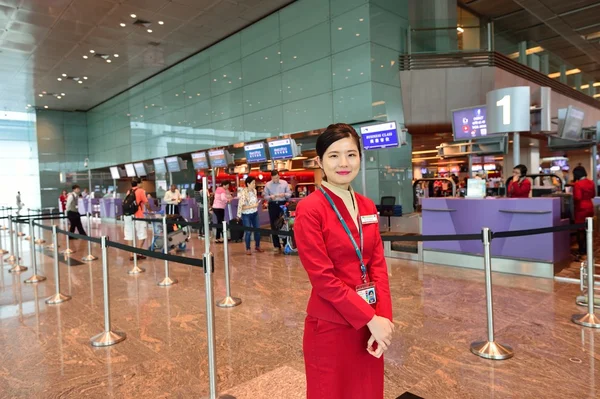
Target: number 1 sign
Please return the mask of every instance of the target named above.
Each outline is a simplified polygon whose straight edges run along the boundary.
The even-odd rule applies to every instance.
[[[513,87],[495,90],[487,93],[487,132],[489,134],[531,131],[530,112],[530,87],[525,86],[523,87]]]

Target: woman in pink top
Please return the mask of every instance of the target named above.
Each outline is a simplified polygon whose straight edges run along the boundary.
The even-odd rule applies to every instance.
[[[216,233],[216,243],[221,243],[224,241],[221,239],[222,229],[222,222],[224,221],[225,213],[225,209],[226,205],[230,202],[231,198],[229,191],[230,182],[226,180],[222,182],[221,186],[216,189],[213,205],[213,210],[216,216],[218,225]]]

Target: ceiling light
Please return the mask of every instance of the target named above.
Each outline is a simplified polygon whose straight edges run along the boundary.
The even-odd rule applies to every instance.
[[[62,78],[58,77],[60,78],[57,78],[58,81],[62,81]]]
[[[62,75],[63,77],[67,77],[67,74],[63,73]]]
[[[31,104],[27,104],[27,107],[31,107]]]
[[[360,18],[359,21],[359,22],[363,22],[364,20],[364,18]]]
[[[567,76],[575,74],[581,73],[581,70],[577,68],[569,70],[567,70],[565,74]],[[548,77],[553,78],[557,78],[561,76],[561,74],[560,72],[556,72],[556,73],[549,74]]]
[[[340,30],[344,29],[342,27],[338,27],[338,30],[342,31]]]
[[[600,98],[600,94],[596,94],[592,97],[595,98]]]
[[[77,82],[80,84],[84,83],[80,80]]]
[[[88,56],[86,55],[83,56],[84,59],[88,59]]]
[[[111,63],[113,61],[109,59],[106,60],[107,63]]]
[[[147,29],[147,30],[148,33],[152,33],[153,32],[152,29]]]
[[[160,25],[164,25],[164,21],[158,21],[159,26]]]
[[[67,95],[65,93],[61,93],[61,97],[62,95],[63,97]]]
[[[464,29],[463,28],[459,26],[458,28],[457,26],[457,30],[459,33],[463,33],[464,31]]]
[[[114,54],[114,57],[117,58],[119,57],[119,54]]]
[[[124,23],[120,23],[121,28],[122,27],[126,27],[126,24]]]
[[[43,107],[46,109],[50,108],[46,105]]]
[[[57,99],[62,99],[62,97],[61,96],[57,96]]]
[[[90,53],[94,54],[95,52],[95,50],[90,50]]]
[[[86,80],[89,78],[86,76],[84,76],[83,79]]]
[[[133,18],[137,18],[137,15],[135,14],[131,14],[130,17]]]
[[[39,94],[39,97],[43,97],[43,94]]]

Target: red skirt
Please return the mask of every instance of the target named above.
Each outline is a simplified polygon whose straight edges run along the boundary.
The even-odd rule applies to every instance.
[[[305,322],[303,344],[307,383],[307,399],[383,399],[384,393],[384,367],[383,356],[378,359],[367,353],[367,344],[371,334],[367,326],[357,331],[349,325],[342,325],[307,316]]]

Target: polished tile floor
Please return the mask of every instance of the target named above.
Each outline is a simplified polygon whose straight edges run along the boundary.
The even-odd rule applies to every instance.
[[[208,391],[204,277],[201,269],[172,263],[170,275],[180,282],[166,289],[155,284],[164,277],[164,262],[150,259],[139,262],[147,272],[133,277],[125,272],[131,267],[128,255],[113,249],[109,250],[111,306],[113,329],[127,333],[126,341],[107,348],[92,348],[88,339],[103,330],[102,262],[60,264],[62,291],[74,299],[54,307],[43,303],[55,290],[51,252],[37,250],[41,273],[49,279],[33,286],[22,282],[31,275],[31,270],[13,276],[4,264],[0,274],[0,398],[205,398]],[[570,316],[585,310],[574,304],[580,287],[542,279],[494,274],[494,295],[496,340],[514,346],[515,358],[504,361],[485,360],[470,354],[469,343],[486,337],[484,277],[480,271],[389,260],[396,329],[394,342],[386,357],[386,398],[394,399],[407,391],[425,398],[600,398],[600,331],[573,325]],[[305,305],[311,287],[297,257],[270,253],[246,256],[242,244],[231,244],[232,291],[244,301],[240,307],[216,310],[218,388],[222,398],[303,398],[305,387],[301,345]],[[225,293],[222,246],[212,246],[216,256],[215,297],[221,299]],[[114,240],[122,239],[121,227],[104,222],[93,229],[93,235],[107,234]],[[86,253],[86,243],[74,240],[72,260],[80,260]],[[204,242],[194,238],[185,255],[201,256]],[[29,242],[23,241],[23,264],[29,267]],[[93,253],[99,256],[99,250],[94,244]],[[61,236],[61,251],[65,243]]]

